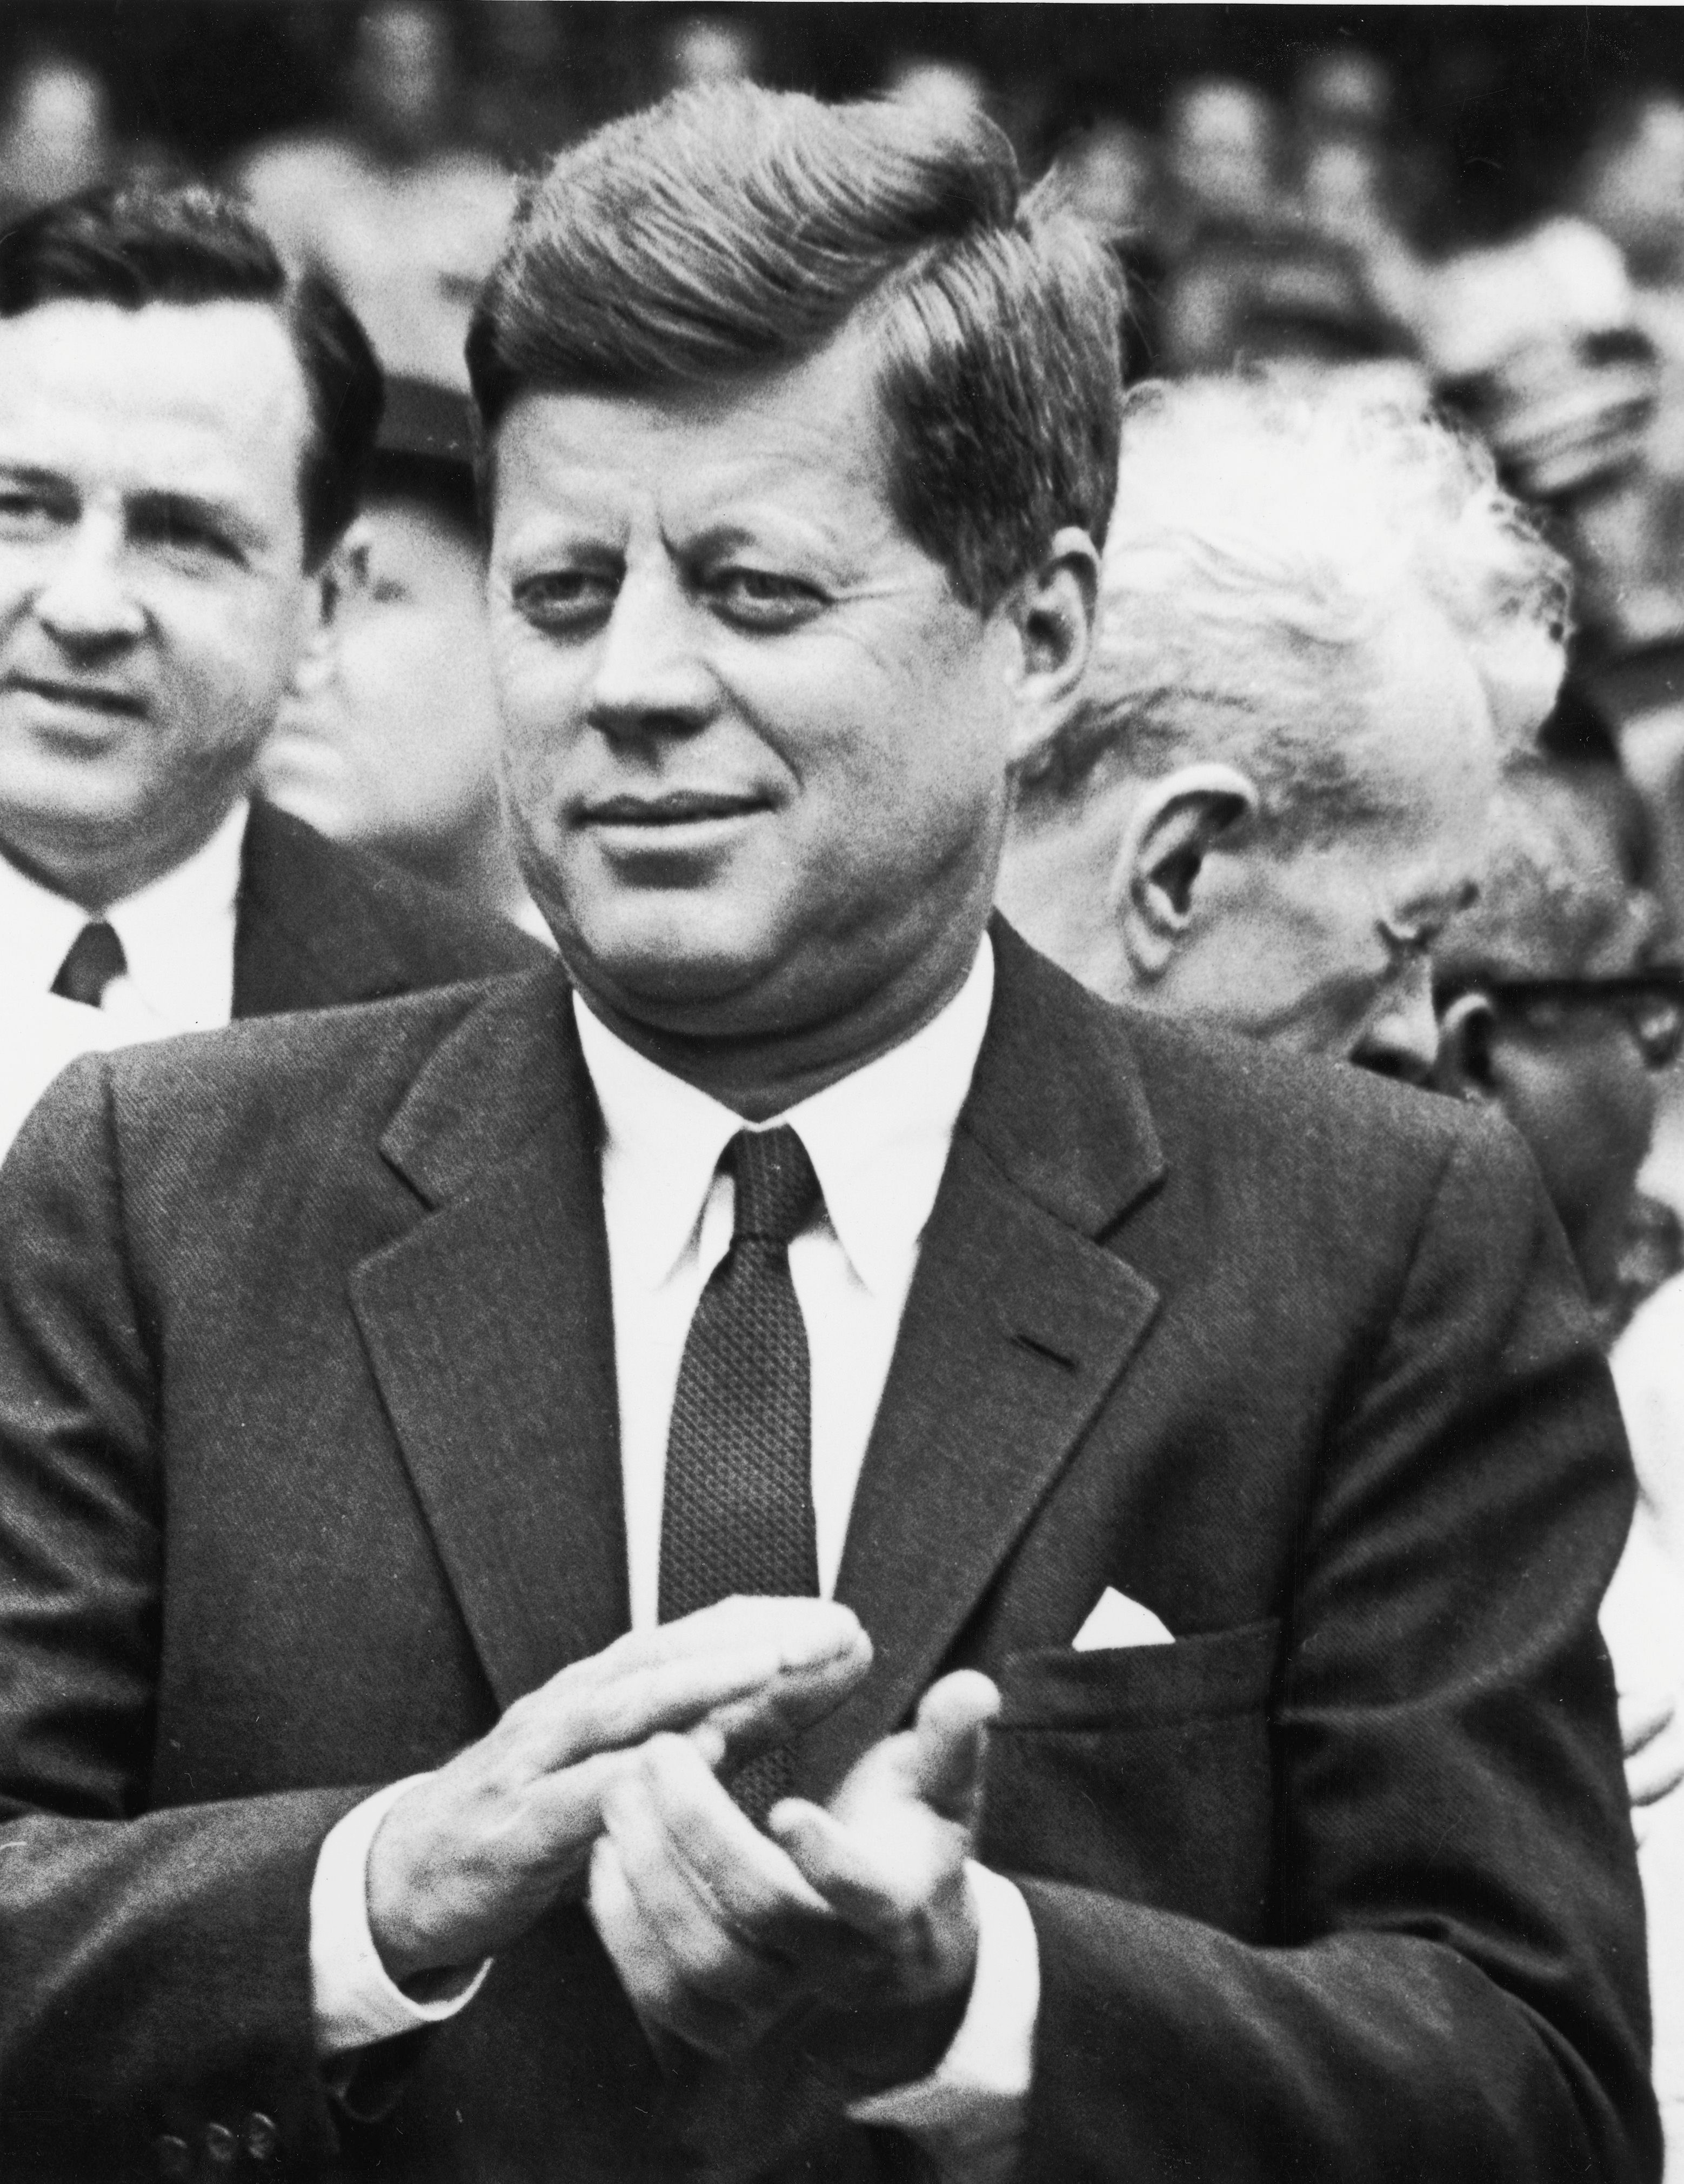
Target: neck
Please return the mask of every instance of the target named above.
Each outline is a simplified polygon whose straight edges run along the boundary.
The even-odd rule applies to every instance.
[[[654,1026],[632,1014],[586,978],[575,978],[582,995],[594,1015],[627,1045],[666,1071],[705,1092],[750,1122],[768,1121],[858,1070],[916,1034],[956,997],[974,965],[982,933],[967,928],[917,961],[912,975],[892,980],[854,1006],[809,1027],[771,1028],[739,1036],[699,1035]]]
[[[236,799],[192,830],[176,835],[166,844],[148,845],[124,837],[120,827],[85,842],[22,844],[0,834],[0,855],[29,878],[92,916],[101,916],[185,864],[202,850],[223,823]]]

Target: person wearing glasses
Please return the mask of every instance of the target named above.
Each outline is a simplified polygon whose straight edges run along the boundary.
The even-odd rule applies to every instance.
[[[1434,978],[1442,1031],[1435,1084],[1464,1100],[1500,1110],[1527,1139],[1611,1344],[1642,1295],[1677,1262],[1677,1223],[1637,1190],[1655,1114],[1657,1076],[1684,1048],[1684,971],[1670,960],[1659,900],[1646,884],[1649,857],[1643,810],[1609,741],[1564,705],[1574,727],[1573,757],[1540,752],[1509,767],[1489,819],[1487,860],[1478,903],[1446,933]],[[1635,1418],[1631,1419],[1641,1495],[1630,1538],[1603,1603],[1602,1625],[1616,1669],[1627,1775],[1648,1913],[1655,2078],[1672,2164],[1684,2159],[1684,1797],[1675,1794],[1684,1780],[1684,1582],[1667,1534],[1681,1514]]]

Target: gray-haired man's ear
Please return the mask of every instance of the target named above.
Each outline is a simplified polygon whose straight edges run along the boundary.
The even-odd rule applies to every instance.
[[[1107,905],[1123,934],[1126,951],[1137,977],[1147,982],[1162,976],[1195,925],[1199,885],[1208,856],[1238,827],[1257,813],[1260,798],[1253,783],[1235,767],[1215,762],[1202,762],[1178,769],[1151,786],[1134,807],[1113,861]]]
[[[1488,998],[1475,990],[1460,996],[1445,1010],[1440,1020],[1438,1055],[1430,1082],[1434,1089],[1463,1100],[1490,1104],[1498,1100],[1498,1087],[1494,1051],[1495,1012]]]
[[[332,679],[345,616],[366,591],[369,583],[371,532],[365,519],[355,520],[317,573],[315,584],[315,611],[311,626],[289,685],[293,694],[306,700],[318,695]]]

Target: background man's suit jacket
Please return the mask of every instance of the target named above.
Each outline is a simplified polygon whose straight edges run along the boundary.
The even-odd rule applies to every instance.
[[[877,1644],[870,1681],[805,1744],[803,1786],[822,1795],[945,1668],[970,1663],[1001,1680],[982,1853],[1022,1881],[1038,1933],[1044,1988],[1023,2175],[1047,2184],[1632,2179],[1656,2174],[1638,1897],[1598,1599],[1623,1538],[1632,1494],[1619,1422],[1560,1242],[1517,1139],[1447,1103],[1107,1010],[999,929],[995,1007],[923,1249],[856,1504],[839,1582]],[[358,2122],[325,2092],[311,2047],[307,1898],[321,1838],[367,1788],[438,1762],[565,1663],[605,1646],[627,1623],[613,1355],[594,1098],[555,971],[79,1063],[26,1127],[0,1184],[0,2153],[6,2177],[152,2175],[154,2142],[274,2120],[288,2175],[604,2180],[704,2174],[858,2178],[896,2172],[906,2142],[840,2123],[809,2143],[774,2051],[726,2083],[664,2086],[582,1908],[563,1905],[505,1956],[459,2019],[398,2051]],[[1151,1606],[1178,1643],[1076,1653],[1069,1643],[1107,1585]]]
[[[443,889],[351,846],[332,842],[305,823],[260,800],[252,805],[243,847],[236,913],[233,1013],[237,1018],[371,1000],[542,963],[549,956],[542,944],[510,923],[488,916]]]

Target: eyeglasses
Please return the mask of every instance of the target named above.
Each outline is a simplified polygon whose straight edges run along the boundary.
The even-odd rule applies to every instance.
[[[1512,1010],[1528,1017],[1540,1028],[1547,1028],[1547,1018],[1592,1009],[1614,1009],[1622,1017],[1648,1067],[1659,1069],[1670,1064],[1684,1048],[1684,968],[1660,967],[1628,976],[1600,979],[1465,979],[1435,988],[1435,1007],[1439,1013],[1468,994],[1480,994],[1496,1008]]]

